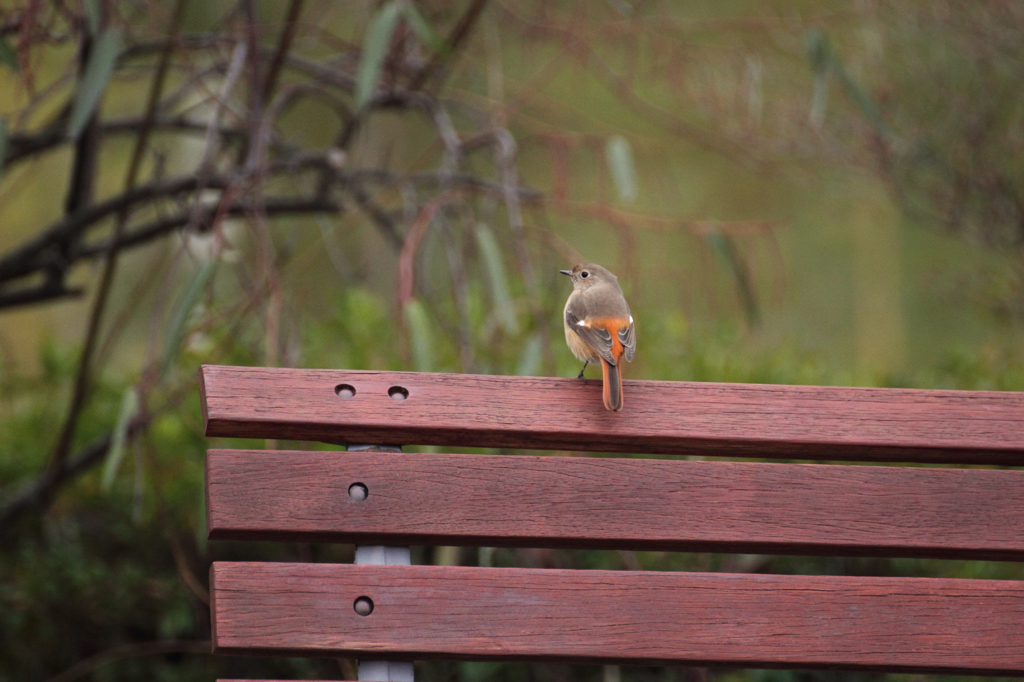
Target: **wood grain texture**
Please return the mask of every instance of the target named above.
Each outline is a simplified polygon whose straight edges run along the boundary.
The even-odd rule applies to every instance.
[[[409,566],[378,567],[350,565],[216,562],[211,569],[215,653],[370,657],[374,658],[548,660],[630,664],[685,664],[752,667],[831,668],[994,674],[1024,674],[1024,584],[1014,581],[752,575]],[[369,617],[355,614],[352,603],[360,596],[370,596],[375,606]]]
[[[562,547],[801,554],[920,556],[1024,560],[1024,472],[1012,470],[684,461],[670,460],[348,452],[209,450],[206,461],[207,523],[210,539],[323,541],[383,544]],[[356,482],[365,484],[369,497],[358,502],[349,497],[348,488]]]
[[[204,366],[200,374],[206,435],[361,443],[416,444],[807,459],[1024,465],[1024,393],[945,391],[637,381],[624,381],[625,409],[618,414],[603,409],[600,382],[570,379],[336,370],[307,370]],[[394,401],[387,393],[393,385],[408,389],[408,400]],[[344,399],[334,393],[340,383],[355,387],[356,397]]]

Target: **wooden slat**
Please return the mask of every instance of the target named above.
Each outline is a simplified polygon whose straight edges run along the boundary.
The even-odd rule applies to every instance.
[[[828,577],[437,567],[378,567],[350,565],[216,562],[211,570],[214,653],[466,659],[549,660],[633,664],[687,664],[761,667],[866,669],[989,674],[1024,674],[1024,584],[1014,581],[907,578]],[[367,595],[375,606],[369,616],[356,615],[352,604]]]
[[[674,460],[345,452],[210,450],[206,462],[208,532],[211,539],[301,540],[406,545],[546,546],[691,551],[941,557],[1024,560],[1024,471],[1010,470],[682,461]],[[364,483],[370,495],[363,501],[353,501],[347,491],[356,482]]]
[[[932,462],[1024,465],[1024,393],[976,392],[637,381],[624,382],[625,408],[619,414],[602,409],[600,381],[569,379],[335,370],[306,370],[204,366],[200,374],[206,435],[347,442],[634,452],[831,460]],[[334,393],[340,383],[355,387],[355,398],[342,398]],[[395,401],[387,393],[395,385],[408,390],[407,400]]]

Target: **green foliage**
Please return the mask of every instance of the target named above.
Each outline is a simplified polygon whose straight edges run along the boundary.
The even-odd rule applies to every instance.
[[[930,387],[969,390],[1024,391],[1024,366],[1019,355],[1007,350],[997,350],[983,347],[979,349],[970,350],[963,348],[949,350],[934,366],[923,370],[913,383]]]
[[[351,287],[341,289],[333,300],[334,308],[325,312],[321,319],[307,321],[303,328],[304,348],[304,366],[315,367],[347,367],[355,369],[400,369],[400,340],[397,322],[390,317],[387,303],[365,288]]]
[[[215,274],[217,262],[213,261],[203,264],[195,274],[182,294],[173,311],[168,331],[166,335],[161,367],[161,374],[165,373],[181,350],[181,344],[187,330],[186,324],[193,309]]]
[[[98,36],[93,44],[86,67],[76,91],[68,122],[67,137],[76,138],[85,126],[100,102],[109,82],[122,47],[122,31],[116,28],[108,27]]]
[[[6,66],[13,71],[17,72],[19,70],[19,66],[17,56],[14,51],[10,46],[7,40],[6,36],[0,36],[0,63]]]
[[[636,169],[631,145],[622,135],[615,135],[608,139],[605,149],[606,160],[620,201],[627,204],[632,203],[636,200],[638,192],[638,183]]]
[[[534,333],[525,339],[521,356],[516,367],[516,375],[523,376],[538,376],[542,368],[543,354],[543,339],[540,333]]]
[[[403,14],[407,24],[415,34],[419,40],[435,52],[440,52],[444,50],[445,46],[442,40],[420,11],[414,2],[409,1],[404,3]]]
[[[844,93],[880,138],[889,139],[892,133],[888,125],[884,120],[877,106],[865,90],[852,78],[843,62],[836,53],[827,35],[817,28],[808,33],[807,42],[808,59],[815,75],[815,99],[812,103],[811,119],[820,125],[824,112],[827,76],[834,76],[839,83]]]
[[[391,46],[391,42],[405,3],[400,0],[392,0],[382,6],[374,16],[365,35],[356,82],[356,102],[358,107],[363,107],[371,98],[377,87],[383,65]]]
[[[405,23],[421,42],[435,52],[441,53],[445,48],[444,43],[414,3],[408,0],[391,0],[382,5],[371,21],[364,37],[359,66],[356,79],[356,105],[361,108],[371,99],[379,84],[382,68],[388,56],[393,37],[400,21],[404,19]]]
[[[4,164],[6,159],[8,140],[8,130],[6,120],[2,117],[0,117],[0,178],[2,178]]]
[[[433,371],[436,365],[435,360],[433,334],[429,317],[426,309],[418,299],[411,299],[405,303],[403,311],[404,320],[409,332],[412,346],[412,365],[415,371],[426,372]]]
[[[115,477],[123,459],[124,447],[130,422],[136,416],[139,405],[138,391],[133,387],[125,390],[118,419],[113,431],[112,441],[106,457],[106,461],[103,472],[102,487],[104,492],[109,492],[113,484]]]
[[[505,332],[511,334],[518,334],[519,328],[515,306],[512,301],[507,275],[498,242],[490,228],[482,223],[478,223],[475,232],[476,240],[482,259],[482,266],[490,287],[493,314],[500,323]]]
[[[90,34],[94,36],[98,34],[100,30],[101,20],[101,15],[100,0],[83,0],[82,5],[88,28]]]

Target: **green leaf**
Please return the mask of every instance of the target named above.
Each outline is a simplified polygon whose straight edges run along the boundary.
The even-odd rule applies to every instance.
[[[508,282],[499,244],[490,229],[484,223],[479,223],[475,232],[477,244],[482,257],[483,263],[491,290],[494,314],[504,330],[510,334],[517,334],[519,330],[515,307],[510,296]]]
[[[879,136],[885,138],[890,137],[892,132],[884,121],[880,112],[874,101],[853,79],[846,70],[844,65],[839,59],[835,57],[834,66],[837,78],[847,97],[853,103]]]
[[[808,32],[806,42],[808,59],[814,72],[821,73],[829,69],[831,65],[832,53],[831,45],[827,35],[818,29],[813,29]]]
[[[439,35],[433,29],[413,2],[407,2],[404,7],[404,17],[408,25],[412,31],[419,39],[422,42],[431,49],[439,53],[446,50],[446,45]]]
[[[356,78],[356,107],[361,108],[370,100],[378,85],[382,65],[388,53],[393,35],[405,3],[398,0],[393,0],[384,5],[373,18],[365,36]]]
[[[815,77],[812,95],[810,119],[813,125],[820,126],[823,121],[827,102],[827,81],[830,74],[835,76],[846,96],[860,112],[880,137],[888,138],[892,136],[892,132],[884,120],[874,101],[854,80],[849,74],[843,62],[836,53],[827,35],[816,29],[809,32],[807,38],[807,55]]]
[[[820,128],[824,123],[827,108],[828,98],[828,75],[827,71],[822,71],[815,74],[813,83],[810,109],[808,118],[811,125],[815,128]]]
[[[99,33],[101,20],[100,9],[98,0],[83,0],[83,8],[90,35],[94,36]]]
[[[107,454],[102,479],[102,489],[103,493],[109,493],[112,488],[115,477],[123,459],[124,447],[127,435],[128,427],[138,410],[139,404],[138,394],[133,386],[125,391],[122,400],[121,407],[117,423],[113,432],[111,444]]]
[[[6,38],[0,35],[0,63],[4,64],[17,73],[19,70],[19,62],[16,54],[7,42]]]
[[[733,240],[729,236],[713,229],[705,238],[712,249],[725,263],[735,283],[737,290],[748,324],[752,328],[758,327],[760,323],[760,307],[746,263],[735,247]]]
[[[186,332],[186,325],[191,312],[200,296],[204,292],[216,269],[216,260],[203,265],[196,274],[179,300],[175,309],[166,339],[161,366],[161,376],[165,373],[177,357]]]
[[[8,136],[8,131],[6,121],[4,118],[0,117],[0,179],[3,175],[3,170],[6,159]]]
[[[539,376],[541,368],[543,343],[541,335],[538,331],[529,337],[524,345],[522,353],[518,363],[516,374],[519,376]]]
[[[500,679],[500,673],[506,669],[504,662],[462,662],[458,664],[460,673],[459,678],[468,682],[485,682],[489,680],[493,680]]]
[[[434,346],[429,317],[425,308],[421,302],[414,298],[405,303],[403,313],[405,323],[411,338],[414,371],[425,372],[433,371],[434,366]]]
[[[113,28],[106,28],[93,44],[85,71],[78,85],[69,119],[68,130],[69,137],[74,138],[81,132],[96,109],[108,84],[118,57],[121,51],[122,35],[120,30]]]
[[[620,200],[626,203],[631,203],[636,200],[638,191],[637,176],[631,147],[629,143],[624,137],[617,135],[610,138],[606,145],[606,160],[614,182]]]

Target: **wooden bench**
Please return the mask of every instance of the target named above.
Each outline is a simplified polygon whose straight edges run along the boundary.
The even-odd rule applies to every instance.
[[[408,563],[407,545],[586,548],[776,554],[1024,560],[1024,471],[973,465],[1024,465],[1024,394],[1008,393],[626,381],[627,408],[619,414],[603,410],[600,382],[545,378],[205,366],[200,373],[206,435],[365,444],[362,451],[209,450],[206,465],[209,538],[356,543],[357,565],[215,562],[211,569],[213,648],[216,653],[360,658],[360,679],[411,679],[412,666],[380,662],[425,659],[565,661],[595,663],[878,670],[1003,675],[1024,675],[1024,582],[1000,580],[375,565]],[[615,458],[404,453],[366,446],[426,445],[887,463],[972,465],[966,468]]]

